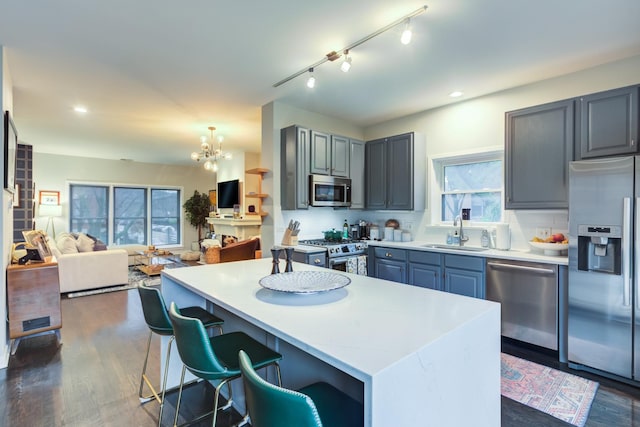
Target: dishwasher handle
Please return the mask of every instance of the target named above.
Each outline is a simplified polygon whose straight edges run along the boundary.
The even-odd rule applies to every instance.
[[[556,273],[555,269],[536,267],[531,267],[522,265],[514,264],[507,264],[495,262],[487,262],[488,267],[496,269],[513,270],[525,271],[546,274],[554,274]]]

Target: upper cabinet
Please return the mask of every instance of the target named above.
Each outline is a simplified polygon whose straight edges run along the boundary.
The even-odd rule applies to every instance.
[[[543,209],[568,208],[568,165],[573,158],[574,136],[574,100],[566,100],[508,112],[506,114],[505,163],[505,209]]]
[[[413,132],[367,142],[365,147],[366,209],[385,210],[423,210],[425,205],[426,165],[425,145],[423,139],[419,138],[418,139]]]
[[[578,108],[579,130],[579,143],[576,147],[576,155],[579,159],[626,154],[634,154],[638,152],[638,126],[639,86],[631,86],[584,96],[579,98]]]
[[[309,205],[308,200],[310,165],[309,161],[310,155],[310,130],[299,126],[292,126],[281,129],[281,208],[284,210],[307,209]]]
[[[351,209],[365,209],[365,142],[351,139],[349,142],[349,166],[351,182]]]
[[[311,142],[311,164],[310,169],[312,174],[317,174],[328,175],[349,178],[349,139],[344,137],[332,135],[325,133],[311,130],[310,134]]]

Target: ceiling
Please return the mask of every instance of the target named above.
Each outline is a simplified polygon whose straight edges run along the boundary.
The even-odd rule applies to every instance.
[[[640,54],[640,0],[560,0],[516,1],[502,0],[394,0],[327,0],[320,2],[292,0],[190,0],[182,3],[174,0],[88,0],[28,1],[0,0],[0,44],[6,48],[13,89],[14,117],[20,140],[40,152],[152,162],[190,164],[189,154],[199,147],[199,136],[208,134],[207,126],[216,126],[225,139],[224,150],[261,151],[261,106],[276,100],[310,111],[344,119],[363,127],[412,113]],[[406,46],[399,43],[402,24],[352,50],[353,66],[349,73],[341,73],[338,62],[328,62],[316,68],[317,86],[312,90],[306,89],[304,75],[274,89],[273,84],[323,58],[326,53],[349,45],[426,4],[427,12],[412,20],[413,42]],[[82,117],[72,110],[75,104],[84,104],[90,111]],[[457,101],[447,95],[455,89],[465,92]]]

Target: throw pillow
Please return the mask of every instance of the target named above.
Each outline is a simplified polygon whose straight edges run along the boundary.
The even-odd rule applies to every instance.
[[[90,252],[94,250],[94,248],[95,242],[90,238],[86,235],[82,233],[79,233],[76,241],[76,245],[79,252]]]
[[[56,245],[62,254],[79,253],[76,244],[76,240],[69,234],[65,234],[57,237]]]

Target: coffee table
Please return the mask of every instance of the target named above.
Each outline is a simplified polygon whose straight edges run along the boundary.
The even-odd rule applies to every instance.
[[[137,265],[137,269],[149,276],[155,275],[159,275],[165,266],[176,263],[180,263],[180,255],[175,255],[169,252],[161,252],[155,251],[151,252],[147,251],[137,251],[135,257],[135,261]]]

